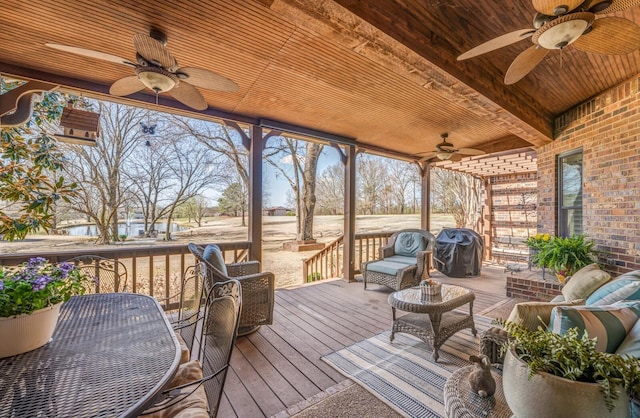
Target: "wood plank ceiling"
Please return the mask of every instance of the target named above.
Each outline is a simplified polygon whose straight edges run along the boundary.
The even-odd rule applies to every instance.
[[[134,60],[133,35],[158,28],[168,36],[168,48],[181,65],[207,68],[234,80],[240,86],[238,92],[228,93],[201,90],[210,108],[202,113],[193,112],[162,94],[157,108],[204,117],[229,116],[243,123],[267,119],[351,138],[364,147],[382,148],[416,159],[433,150],[443,132],[449,132],[449,141],[459,147],[474,147],[490,152],[543,144],[553,139],[553,117],[638,73],[640,53],[612,57],[580,52],[570,48],[552,52],[532,73],[513,86],[504,86],[502,79],[512,59],[529,45],[527,40],[468,61],[457,62],[455,57],[469,48],[509,31],[530,27],[534,10],[529,0],[440,1],[398,0],[363,1],[349,0],[261,0],[214,0],[203,2],[159,0],[151,2],[128,0],[69,0],[54,2],[43,0],[3,0],[0,18],[0,74],[35,79],[39,79],[104,99],[111,83],[134,72],[127,66],[79,56],[45,47],[47,41],[96,50]],[[150,91],[118,100],[153,107],[156,99]],[[636,7],[617,15],[640,22],[640,11]]]

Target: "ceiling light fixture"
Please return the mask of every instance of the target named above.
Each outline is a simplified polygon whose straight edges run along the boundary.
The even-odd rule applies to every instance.
[[[450,159],[453,153],[452,152],[440,151],[435,155],[441,160],[446,160]]]
[[[167,71],[159,67],[148,66],[148,67],[136,68],[136,72],[141,82],[148,88],[159,94],[171,90],[178,82],[178,77],[174,74]]]
[[[591,24],[595,17],[593,13],[585,12],[580,12],[562,16],[545,24],[539,29],[535,33],[532,38],[532,42],[546,49],[562,49],[572,43],[580,37]]]

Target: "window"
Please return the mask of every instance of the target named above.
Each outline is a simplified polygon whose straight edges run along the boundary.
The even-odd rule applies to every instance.
[[[582,191],[583,153],[581,149],[576,151],[572,151],[558,156],[558,235],[566,237],[583,233],[582,204]]]

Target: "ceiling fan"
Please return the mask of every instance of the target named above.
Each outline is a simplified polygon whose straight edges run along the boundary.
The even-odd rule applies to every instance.
[[[447,160],[451,159],[454,155],[465,156],[469,156],[482,155],[486,152],[477,149],[469,148],[455,148],[453,144],[447,142],[448,133],[441,133],[442,143],[437,144],[434,151],[430,152],[424,157],[420,161],[426,161],[435,157],[441,160]]]
[[[166,93],[185,105],[196,110],[205,110],[208,106],[203,96],[195,87],[211,90],[230,92],[237,91],[238,87],[236,83],[229,79],[209,70],[195,67],[180,67],[174,57],[166,47],[167,39],[165,34],[153,28],[149,35],[143,34],[135,34],[133,40],[136,56],[135,62],[110,54],[82,48],[52,43],[47,43],[46,46],[59,50],[88,57],[125,65],[132,67],[137,75],[125,77],[114,82],[110,88],[110,94],[117,96],[126,96],[148,88],[155,92],[156,96],[161,93]]]
[[[631,53],[640,47],[640,27],[635,22],[619,17],[596,17],[602,15],[621,11],[640,4],[640,0],[532,0],[533,6],[537,12],[533,19],[533,28],[514,31],[500,36],[475,47],[459,56],[457,60],[466,60],[509,45],[530,37],[533,45],[516,57],[506,72],[504,82],[508,85],[518,82],[537,66],[551,50],[557,49],[561,50],[570,44],[580,51],[602,54],[619,55]]]

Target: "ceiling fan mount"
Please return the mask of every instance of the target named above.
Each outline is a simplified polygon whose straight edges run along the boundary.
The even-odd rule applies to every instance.
[[[167,41],[166,35],[160,30],[153,28],[149,34],[136,34],[132,37],[137,59],[132,61],[106,53],[72,46],[50,43],[45,45],[61,51],[133,67],[136,75],[122,78],[113,83],[110,89],[110,94],[117,96],[126,96],[148,88],[157,95],[165,93],[187,106],[197,110],[205,110],[208,106],[205,99],[196,87],[211,90],[230,92],[237,91],[238,87],[236,83],[231,80],[208,69],[193,67],[179,67],[178,62],[166,47]]]
[[[618,12],[640,4],[638,0],[531,0],[536,13],[533,18],[533,29],[519,30],[502,35],[477,46],[459,56],[458,60],[469,59],[507,46],[529,37],[533,45],[518,55],[507,70],[504,81],[508,85],[518,82],[536,67],[551,50],[561,50],[570,45],[581,51],[600,54],[621,55],[630,53],[640,48],[640,27],[634,22],[624,18],[602,15]]]

